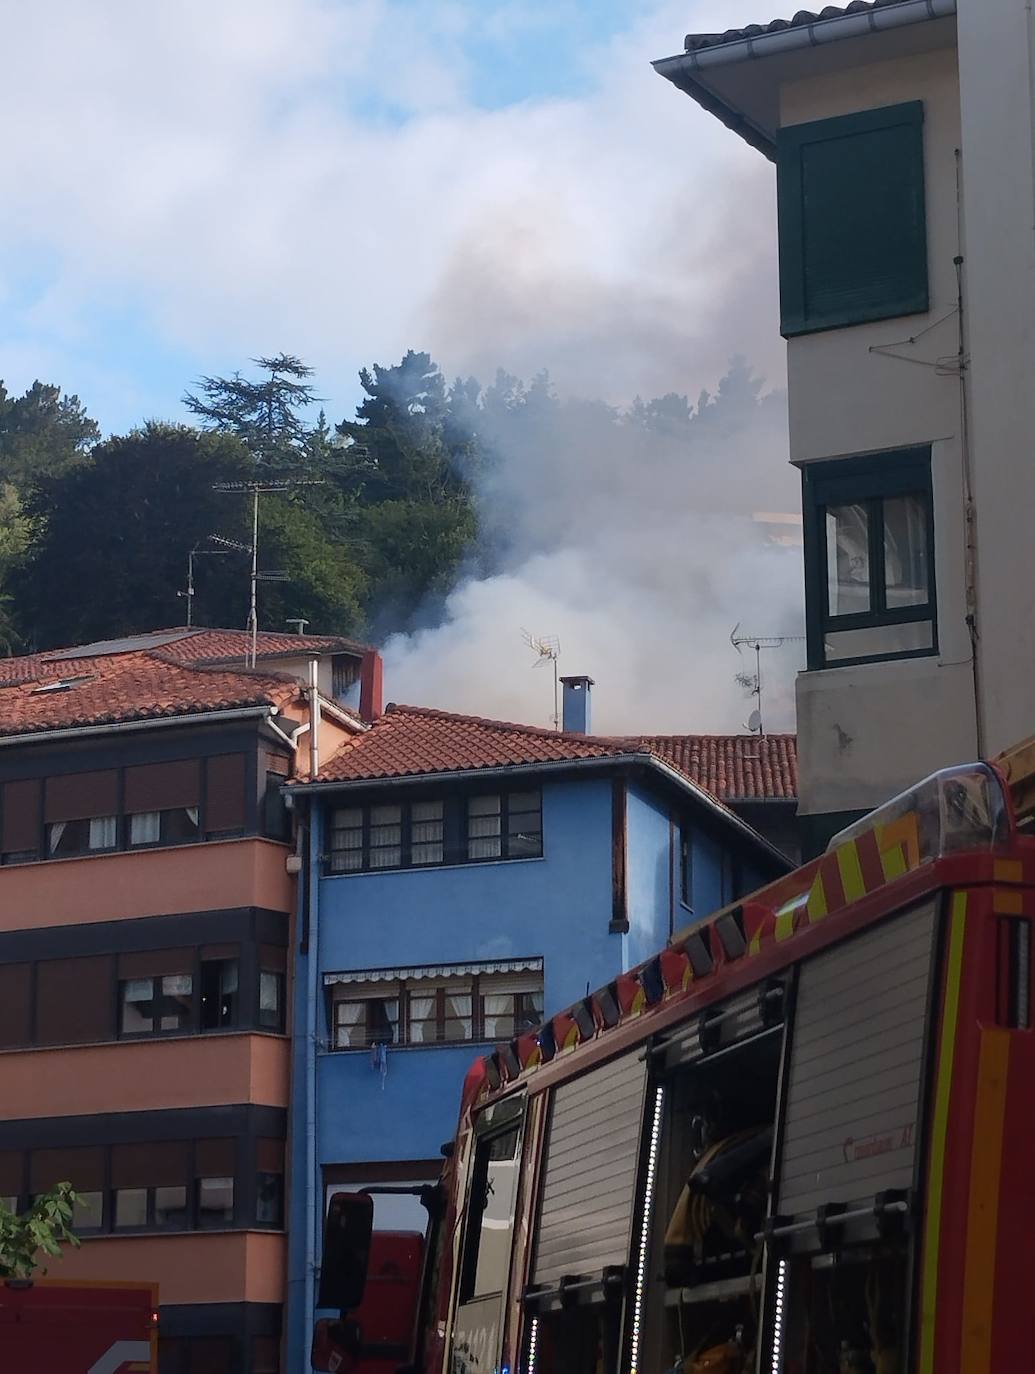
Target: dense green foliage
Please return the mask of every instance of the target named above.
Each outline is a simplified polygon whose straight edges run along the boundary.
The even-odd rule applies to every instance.
[[[20,1215],[10,1211],[0,1203],[0,1279],[29,1280],[42,1269],[46,1273],[41,1257],[59,1257],[65,1244],[78,1247],[79,1242],[72,1230],[72,1218],[76,1195],[69,1183],[60,1183],[53,1189],[37,1196],[28,1211]]]
[[[737,360],[714,397],[664,396],[620,411],[599,401],[557,398],[544,372],[527,384],[501,370],[485,390],[472,377],[448,383],[428,354],[410,351],[394,366],[375,365],[359,373],[363,394],[354,418],[330,425],[318,402],[311,368],[289,353],[254,360],[259,376],[205,377],[182,398],[198,426],[156,422],[104,440],[77,398],[38,381],[19,399],[0,386],[0,654],[80,643],[184,622],[188,555],[195,550],[194,623],[244,626],[247,610],[252,497],[245,491],[215,491],[217,483],[258,481],[283,487],[260,496],[259,569],[285,576],[259,585],[259,615],[262,628],[283,628],[289,616],[306,618],[312,631],[371,638],[433,622],[463,572],[490,573],[505,563],[515,538],[547,547],[564,537],[565,502],[542,499],[534,533],[516,528],[514,509],[533,505],[528,493],[555,491],[559,475],[586,483],[607,480],[595,454],[645,466],[661,444],[689,458],[699,435],[717,433],[763,405],[758,380]],[[245,547],[229,552],[213,535]]]

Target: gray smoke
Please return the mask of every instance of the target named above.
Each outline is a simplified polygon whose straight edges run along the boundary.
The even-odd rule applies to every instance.
[[[595,678],[594,729],[600,733],[741,731],[754,704],[734,679],[737,671],[754,671],[754,655],[739,659],[729,640],[735,623],[757,636],[800,635],[802,623],[800,527],[756,518],[795,512],[799,505],[796,476],[788,464],[784,393],[766,390],[736,361],[715,396],[695,402],[689,421],[671,403],[636,423],[597,403],[569,399],[482,417],[498,461],[478,482],[482,522],[491,540],[492,572],[465,578],[448,599],[445,620],[439,627],[391,639],[386,646],[386,685],[391,699],[537,724],[548,724],[554,707],[550,669],[538,666],[521,630],[560,638],[562,673],[587,673]],[[763,656],[765,728],[793,729],[793,674],[802,649],[797,642]]]

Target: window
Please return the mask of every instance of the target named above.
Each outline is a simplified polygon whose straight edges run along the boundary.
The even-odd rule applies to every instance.
[[[156,977],[131,978],[120,983],[120,1034],[133,1035],[183,1031],[190,1028],[192,1008],[193,980],[190,974],[177,973]]]
[[[541,857],[543,851],[541,795],[538,790],[515,792],[408,801],[398,803],[353,805],[336,808],[330,815],[326,871],[335,874],[493,860]]]
[[[396,1044],[398,1040],[400,1000],[398,984],[381,985],[360,985],[364,990],[343,997],[334,1003],[334,1047],[340,1049],[364,1048],[381,1044]]]
[[[76,1231],[98,1231],[104,1228],[105,1151],[100,1146],[87,1148],[41,1149],[32,1151],[30,1158],[30,1198],[49,1191],[62,1182],[69,1182],[80,1197],[73,1209],[72,1225]]]
[[[112,850],[116,847],[117,823],[115,814],[105,816],[52,822],[47,824],[47,853],[49,857],[67,857],[86,853]]]
[[[514,1123],[505,1130],[484,1136],[477,1142],[471,1188],[467,1211],[467,1229],[462,1270],[460,1299],[462,1303],[505,1291],[509,1272],[519,1169],[520,1123]]]
[[[230,1226],[233,1222],[234,1194],[234,1180],[231,1176],[200,1177],[197,1182],[198,1229],[216,1229]]]
[[[32,1039],[31,1020],[32,967],[29,963],[0,965],[0,1049],[30,1044]]]
[[[260,973],[259,1002],[259,1025],[272,1030],[282,1031],[284,1027],[284,998],[285,974],[261,969]]]
[[[471,861],[541,857],[542,851],[541,794],[537,791],[503,794],[487,794],[469,798],[467,806],[467,858]]]
[[[929,307],[923,151],[923,106],[915,102],[784,128],[778,135],[777,149],[782,333],[789,336],[926,311]]]
[[[415,976],[371,983],[355,982],[330,983],[333,1044],[336,1049],[366,1048],[377,1044],[423,1046],[478,1041],[504,1041],[543,1023],[543,977],[541,968],[504,973],[497,971],[438,977],[429,968],[427,977]]]
[[[39,857],[42,814],[42,782],[36,779],[6,782],[0,789],[0,863],[9,864],[30,861]]]
[[[806,594],[809,667],[813,669],[869,660],[918,656],[936,652],[934,541],[929,448],[916,448],[863,458],[846,458],[806,466],[803,475],[806,557]]]
[[[153,1189],[153,1214],[155,1229],[185,1230],[189,1222],[187,1191],[186,1185],[163,1185]]]
[[[132,813],[129,817],[129,843],[131,847],[137,847],[160,844],[165,845],[195,841],[200,835],[198,806]]]
[[[144,1188],[126,1188],[114,1190],[114,1225],[115,1229],[140,1228],[146,1227],[148,1219],[148,1190]]]
[[[239,995],[239,965],[237,956],[209,954],[208,958],[203,950],[201,968],[201,995],[200,1018],[202,1030],[210,1030],[232,1028],[237,1024]]]
[[[52,1045],[106,1041],[114,1038],[114,961],[108,956],[41,961],[36,967],[35,1012],[35,1043]]]

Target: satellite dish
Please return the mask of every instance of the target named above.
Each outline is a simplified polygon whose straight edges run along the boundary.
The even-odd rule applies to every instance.
[[[755,708],[750,715],[747,724],[747,729],[753,733],[758,733],[762,724],[760,711]]]

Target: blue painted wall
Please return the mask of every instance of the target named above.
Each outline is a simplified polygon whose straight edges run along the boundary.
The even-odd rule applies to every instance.
[[[295,970],[295,1067],[292,1112],[292,1171],[289,1258],[289,1349],[294,1359],[307,1348],[312,1319],[303,1302],[307,1234],[305,1205],[309,1180],[305,1104],[309,1064],[316,1070],[315,1150],[318,1170],[334,1164],[433,1159],[455,1132],[460,1088],[465,1073],[484,1045],[389,1048],[384,1078],[365,1051],[331,1052],[324,994],[324,974],[365,969],[542,956],[546,1015],[563,1008],[663,947],[671,931],[719,906],[729,848],[744,844],[733,831],[725,843],[706,829],[692,828],[693,914],[680,903],[680,834],[670,818],[687,804],[668,789],[630,782],[627,789],[627,933],[612,932],[612,780],[586,774],[542,785],[544,853],[540,859],[312,878],[310,932],[317,953],[316,1062],[307,1061],[309,960],[300,955]],[[313,794],[314,854],[322,853],[322,813],[333,802]],[[315,1191],[322,1214],[323,1181],[318,1177]]]

